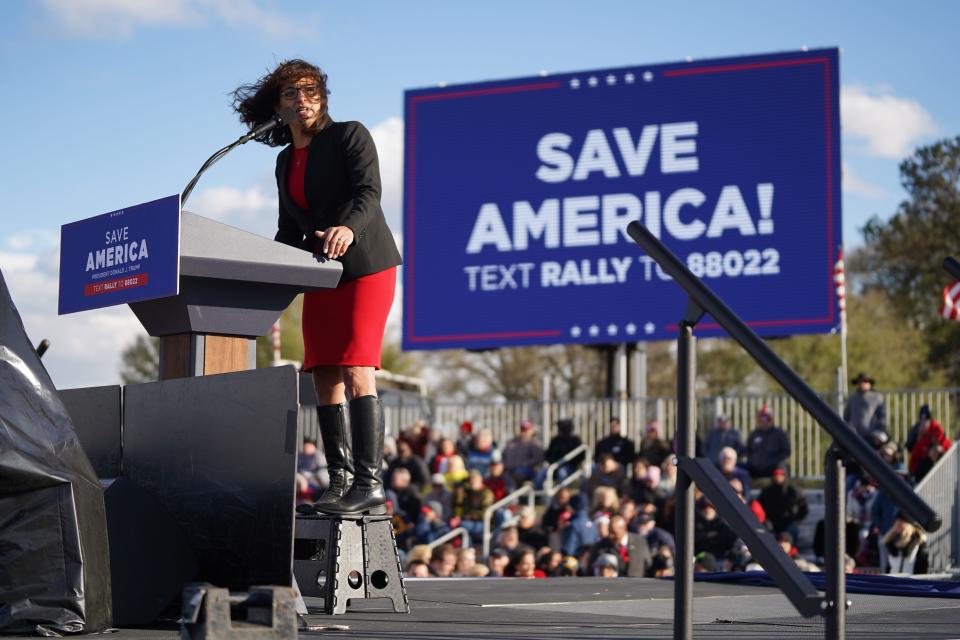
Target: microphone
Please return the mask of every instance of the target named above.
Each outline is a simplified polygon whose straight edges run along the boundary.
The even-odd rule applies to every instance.
[[[272,116],[270,120],[237,139],[236,141],[214,153],[202,166],[181,194],[180,203],[181,207],[185,204],[201,175],[210,167],[234,148],[266,133],[279,126],[287,125],[297,120],[297,115],[295,111],[289,108],[283,108]]]
[[[289,108],[285,107],[273,115],[271,119],[243,136],[238,141],[241,145],[266,133],[279,126],[288,125],[297,119],[296,112]]]

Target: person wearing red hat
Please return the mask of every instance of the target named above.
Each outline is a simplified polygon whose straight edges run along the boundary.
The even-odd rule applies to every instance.
[[[456,443],[456,449],[457,453],[466,460],[473,441],[473,423],[470,421],[465,421],[459,425],[459,437]]]
[[[939,459],[937,454],[941,454],[950,448],[951,442],[941,424],[933,418],[928,407],[924,405],[920,414],[920,426],[916,440],[910,452],[909,465],[910,474],[918,481],[932,468],[931,452]]]
[[[771,475],[771,484],[763,489],[758,497],[758,501],[763,508],[775,534],[779,534],[784,531],[789,532],[796,541],[798,533],[798,525],[808,514],[809,508],[803,493],[787,481],[785,469],[780,465],[774,469]]]
[[[769,407],[765,404],[758,413],[757,428],[748,436],[747,447],[748,460],[745,466],[753,478],[764,477],[770,477],[772,472],[789,458],[791,454],[791,445],[788,437],[784,430],[774,425],[774,418]]]

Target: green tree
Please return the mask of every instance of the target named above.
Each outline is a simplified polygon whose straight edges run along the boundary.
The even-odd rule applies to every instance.
[[[877,380],[878,388],[904,388],[942,386],[945,382],[943,372],[929,365],[927,345],[924,332],[897,314],[887,294],[878,288],[859,294],[848,295],[848,372],[851,377],[860,371],[866,372]],[[771,347],[813,388],[820,391],[828,391],[836,389],[836,370],[840,363],[840,335],[820,335],[816,336],[797,336],[772,342]],[[772,379],[767,378],[767,385],[772,389],[780,388]]]
[[[386,371],[397,374],[417,377],[421,375],[421,358],[419,354],[415,352],[406,352],[402,350],[399,340],[385,337],[383,342],[381,354],[381,368]]]
[[[924,332],[931,368],[948,370],[952,379],[960,376],[960,326],[955,322],[944,320],[937,315],[942,288],[949,282],[949,277],[941,268],[944,257],[960,255],[960,135],[919,149],[900,165],[901,182],[909,198],[900,204],[895,215],[885,222],[875,217],[864,227],[864,237],[867,249],[863,256],[867,273],[864,279],[865,287],[882,289],[886,292],[899,315]]]
[[[545,347],[513,347],[477,352],[458,350],[434,351],[424,356],[424,365],[432,372],[431,387],[435,396],[441,399],[482,399],[527,400],[541,398],[543,375],[550,374],[551,397],[572,399],[602,397],[606,390],[606,356],[602,350],[581,345],[553,345]]]
[[[137,336],[133,343],[128,346],[122,351],[121,358],[120,377],[123,384],[131,384],[155,381],[159,379],[159,339],[142,334]]]
[[[757,374],[757,367],[750,356],[732,339],[707,339],[698,342],[697,372],[698,376],[698,391],[712,395],[719,395],[747,391]]]

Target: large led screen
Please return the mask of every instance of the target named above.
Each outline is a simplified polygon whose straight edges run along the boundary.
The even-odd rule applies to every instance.
[[[474,348],[557,343],[614,343],[673,338],[686,305],[685,296],[626,235],[626,224],[637,219],[656,234],[757,332],[766,336],[830,332],[839,323],[831,272],[841,240],[838,51],[822,50],[606,69],[407,91],[405,96],[404,265],[403,345],[405,349]],[[708,317],[698,328],[698,335],[722,335]]]

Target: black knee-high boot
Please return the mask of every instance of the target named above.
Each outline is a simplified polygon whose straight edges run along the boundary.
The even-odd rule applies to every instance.
[[[343,404],[317,406],[320,430],[329,476],[329,485],[320,498],[314,505],[317,509],[338,503],[349,490],[352,484],[354,475],[354,465],[350,434],[346,424],[345,408]]]
[[[376,515],[385,513],[385,497],[380,475],[383,456],[384,432],[384,417],[379,397],[370,395],[352,399],[349,404],[354,466],[354,480],[353,485],[344,497],[327,505],[317,505],[317,511],[330,514],[353,514],[362,513]]]

